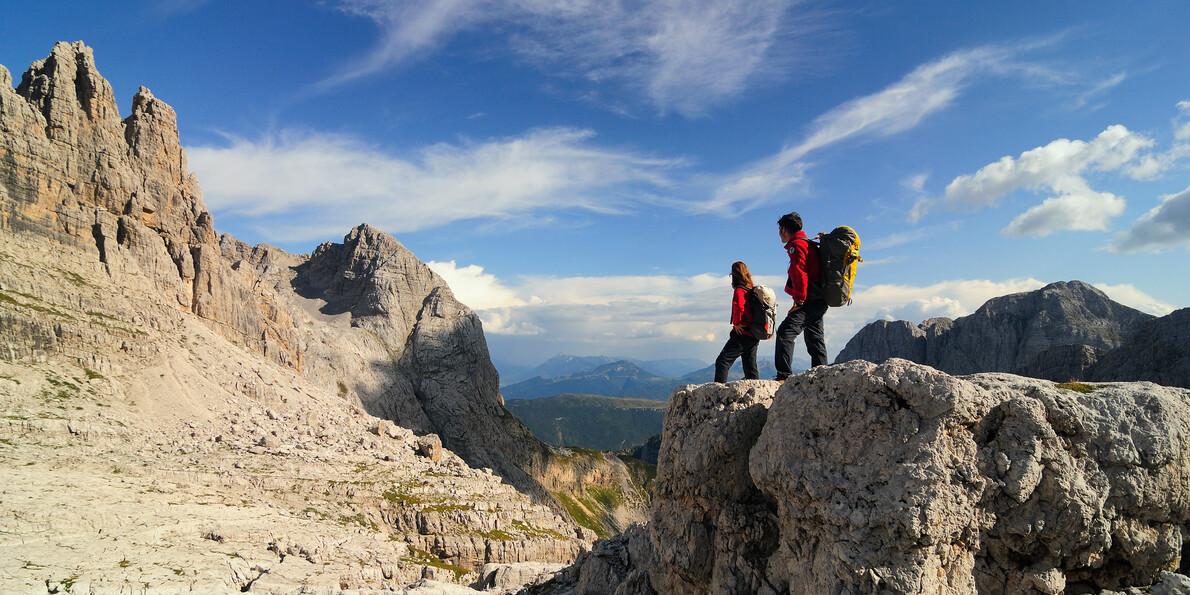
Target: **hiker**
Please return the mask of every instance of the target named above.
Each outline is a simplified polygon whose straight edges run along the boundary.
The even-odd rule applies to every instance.
[[[789,256],[788,275],[785,292],[793,298],[794,304],[776,331],[775,364],[777,372],[776,380],[783,381],[791,374],[793,349],[797,336],[804,332],[806,346],[811,358],[812,367],[828,364],[824,336],[823,317],[828,308],[819,291],[820,267],[818,250],[812,245],[803,230],[802,219],[798,213],[792,212],[781,217],[778,222],[780,238]]]
[[[731,279],[734,292],[731,318],[732,330],[726,343],[715,361],[715,383],[726,383],[729,370],[737,358],[742,358],[745,379],[758,379],[757,352],[760,339],[755,337],[747,328],[752,321],[752,313],[747,306],[747,293],[753,289],[753,281],[748,268],[745,263],[738,261],[732,264]]]

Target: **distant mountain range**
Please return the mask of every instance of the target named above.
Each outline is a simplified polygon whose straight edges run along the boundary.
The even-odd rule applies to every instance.
[[[501,375],[501,386],[510,385],[537,377],[552,378],[590,371],[603,366],[621,361],[627,361],[652,374],[659,376],[679,377],[707,366],[706,362],[691,358],[676,358],[645,361],[631,358],[604,356],[588,356],[558,355],[534,368],[529,368],[506,364],[498,364]]]
[[[577,394],[646,399],[666,401],[675,387],[687,384],[699,384],[712,381],[714,374],[713,366],[704,366],[680,377],[662,376],[648,371],[631,361],[621,360],[601,365],[593,369],[549,378],[540,376],[502,387],[501,392],[506,400],[519,399],[537,399],[566,394]],[[773,378],[776,373],[771,360],[761,359],[759,365],[761,378]],[[737,361],[729,375],[729,380],[743,378],[741,363]]]
[[[903,358],[956,375],[984,372],[1002,372],[1057,381],[1150,381],[1164,385],[1190,388],[1190,307],[1158,318],[1117,303],[1095,287],[1079,281],[1057,282],[1035,291],[992,298],[971,315],[956,319],[934,318],[916,325],[906,321],[878,321],[868,324],[854,336],[836,358],[835,363],[858,359],[879,363],[891,357]]]
[[[585,395],[558,395],[539,399],[506,401],[506,407],[523,422],[538,439],[556,446],[578,446],[602,450],[620,450],[644,444],[650,437],[660,433],[667,405],[664,401]]]

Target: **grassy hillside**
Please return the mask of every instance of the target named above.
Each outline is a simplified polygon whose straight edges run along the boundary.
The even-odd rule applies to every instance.
[[[667,402],[654,400],[611,397],[592,395],[565,394],[545,398],[506,400],[506,407],[527,425],[538,439],[557,446],[577,446],[600,450],[613,451],[644,443],[651,436],[660,433]]]

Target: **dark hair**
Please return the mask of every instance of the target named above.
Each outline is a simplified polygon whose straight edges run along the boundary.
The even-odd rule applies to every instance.
[[[731,278],[733,287],[741,287],[748,289],[753,288],[753,281],[748,268],[744,262],[737,261],[732,264]]]
[[[803,228],[803,223],[800,215],[796,212],[791,212],[779,218],[778,222],[782,229],[786,230],[786,232],[792,234],[802,230]]]

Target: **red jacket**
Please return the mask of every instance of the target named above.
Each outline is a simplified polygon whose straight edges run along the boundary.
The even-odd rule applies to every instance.
[[[751,322],[752,318],[752,314],[746,306],[746,294],[750,289],[740,287],[736,287],[734,293],[732,304],[732,314],[731,321],[732,325],[740,325],[747,327]],[[746,329],[738,333],[752,338],[753,335]]]
[[[797,231],[794,236],[785,246],[790,258],[787,283],[784,291],[793,298],[795,302],[805,302],[811,289],[811,283],[817,285],[820,276],[820,265],[818,251],[812,247],[804,231]],[[813,293],[817,294],[817,287]]]

